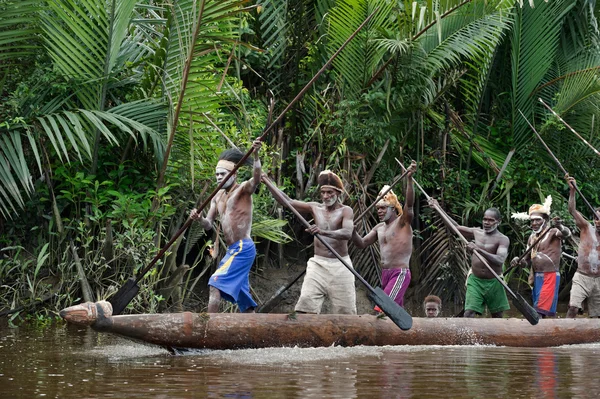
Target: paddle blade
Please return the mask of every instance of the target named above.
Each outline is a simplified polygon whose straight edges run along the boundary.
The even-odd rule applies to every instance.
[[[512,298],[513,305],[517,308],[532,325],[538,324],[539,320],[539,315],[532,306],[531,307],[521,295],[515,292]]]
[[[139,291],[139,287],[136,282],[135,278],[131,277],[127,281],[112,297],[107,300],[112,304],[113,311],[113,315],[118,315],[122,313],[122,312],[136,295]]]
[[[369,298],[378,305],[381,310],[402,330],[409,330],[412,326],[412,317],[401,307],[388,296],[380,287],[372,289],[374,290],[368,294]]]

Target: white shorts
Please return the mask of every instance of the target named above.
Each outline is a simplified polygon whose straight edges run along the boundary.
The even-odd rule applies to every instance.
[[[576,272],[573,277],[569,304],[570,307],[582,308],[582,302],[587,298],[589,317],[596,317],[600,316],[600,277],[592,277]]]
[[[295,307],[296,311],[319,314],[326,296],[330,299],[332,307],[331,308],[333,314],[357,314],[356,305],[355,279],[353,274],[336,258],[329,258],[318,256],[314,256],[308,260],[306,273],[301,290],[300,297]],[[352,266],[349,256],[342,258],[348,265]]]

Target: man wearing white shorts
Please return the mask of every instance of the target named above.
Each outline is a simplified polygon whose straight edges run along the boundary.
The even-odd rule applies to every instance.
[[[574,218],[577,226],[580,231],[580,241],[578,249],[578,268],[573,278],[567,317],[574,318],[582,307],[583,300],[587,299],[589,317],[600,317],[600,210],[596,208],[593,227],[576,209],[575,197],[576,187],[576,182],[574,178],[566,176],[570,189],[569,201],[568,205],[569,211]]]
[[[338,314],[356,314],[356,295],[354,281],[354,275],[343,264],[320,240],[314,237],[314,256],[309,259],[299,299],[295,307],[296,311],[300,313],[320,313],[325,297],[329,297],[332,303],[332,312]],[[313,235],[317,234],[327,242],[344,260],[348,265],[352,265],[348,253],[348,241],[352,238],[353,227],[353,209],[342,204],[341,197],[344,190],[340,177],[328,170],[321,172],[318,178],[322,203],[293,200],[280,190],[267,181],[265,183],[277,201],[284,204],[289,202],[298,212],[309,214],[314,218],[314,224],[307,229]]]

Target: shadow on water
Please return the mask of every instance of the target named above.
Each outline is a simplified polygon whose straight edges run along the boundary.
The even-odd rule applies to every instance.
[[[0,398],[306,398],[435,398],[444,397],[467,398],[537,398],[592,397],[600,393],[595,377],[600,371],[599,344],[536,349],[483,346],[442,346],[288,348],[185,351],[181,356],[173,356],[165,349],[135,342],[111,335],[98,334],[90,329],[61,325],[37,330],[26,326],[15,329],[0,328]]]

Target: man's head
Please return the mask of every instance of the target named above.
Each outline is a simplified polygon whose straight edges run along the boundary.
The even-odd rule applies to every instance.
[[[392,206],[384,204],[377,204],[376,207],[377,214],[379,218],[380,221],[385,222],[386,222],[396,214],[395,208]]]
[[[501,215],[500,211],[496,208],[490,208],[485,211],[482,222],[482,226],[485,233],[490,234],[494,233],[497,229],[497,228],[501,221]]]
[[[337,202],[341,202],[341,195],[344,190],[342,180],[336,174],[329,170],[323,170],[319,175],[317,182],[320,187],[320,191],[321,199],[324,205],[328,207],[334,206]]]
[[[518,213],[513,213],[512,216],[515,219],[526,220],[530,220],[530,225],[533,231],[537,234],[541,232],[547,225],[550,218],[551,207],[552,203],[552,198],[549,194],[546,198],[543,204],[535,204],[531,205],[527,213],[522,212]]]
[[[428,318],[438,317],[441,311],[442,303],[441,299],[437,296],[433,295],[428,295],[425,299],[423,303],[425,313]]]
[[[215,170],[215,175],[217,183],[220,184],[227,175],[234,169],[236,164],[243,158],[244,154],[240,151],[236,149],[229,149],[222,152],[219,157]],[[231,176],[223,186],[224,190],[230,188],[237,179],[237,172]],[[246,161],[246,165],[250,165],[250,161]]]
[[[402,216],[403,212],[402,205],[395,194],[390,188],[390,186],[384,185],[377,196],[382,198],[376,203],[378,218],[379,216],[380,221],[386,222],[395,215],[398,216]]]
[[[541,212],[532,212],[530,215],[530,225],[532,229],[536,234],[541,232],[546,227],[549,220],[549,215]]]

